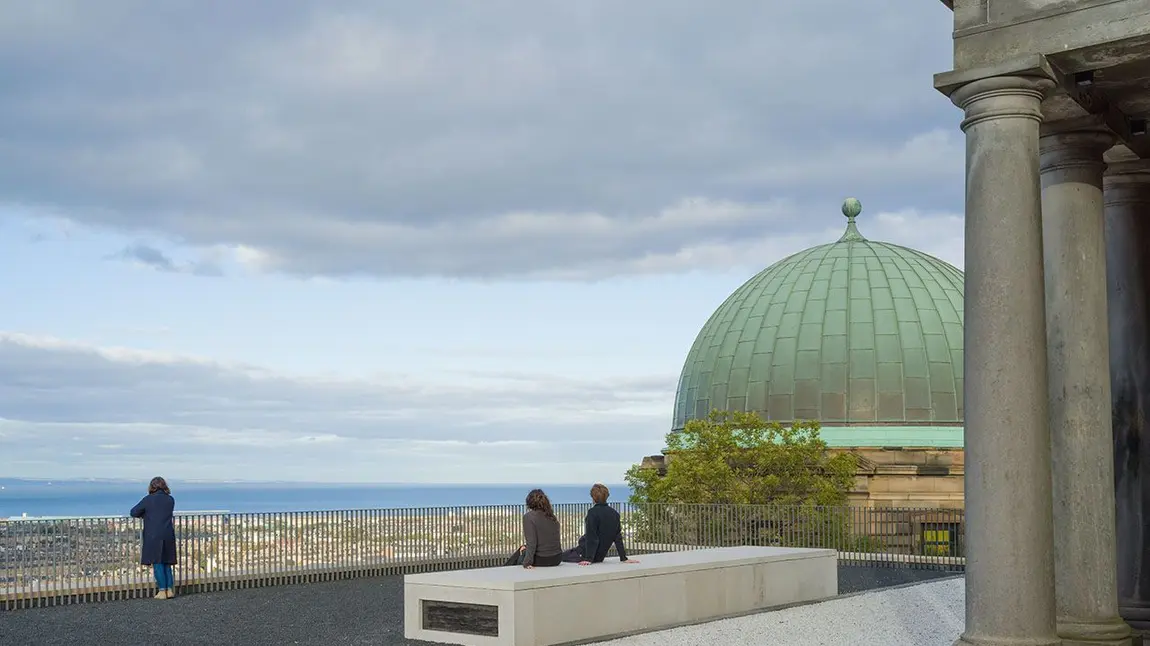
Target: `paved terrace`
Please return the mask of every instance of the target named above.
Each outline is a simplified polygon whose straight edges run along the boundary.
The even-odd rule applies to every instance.
[[[401,575],[340,581],[185,595],[169,601],[141,600],[103,602],[0,612],[0,644],[43,646],[115,645],[122,646],[175,646],[237,644],[248,646],[318,645],[424,646],[428,643],[404,639],[402,622],[403,590]],[[888,567],[839,566],[839,593],[844,594],[955,576],[951,572]]]

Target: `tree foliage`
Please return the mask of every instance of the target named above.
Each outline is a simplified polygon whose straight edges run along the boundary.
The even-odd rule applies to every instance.
[[[708,418],[688,421],[684,430],[667,434],[667,465],[665,475],[635,465],[625,475],[632,492],[632,503],[816,506],[843,505],[855,474],[856,460],[850,453],[831,455],[819,434],[820,426],[817,422],[796,422],[789,426],[765,421],[755,413],[713,411]]]
[[[770,545],[851,549],[857,539],[850,534],[849,511],[843,506],[857,467],[854,456],[849,454],[831,455],[819,435],[819,425],[814,422],[797,422],[789,426],[763,420],[755,413],[713,411],[708,419],[689,421],[683,430],[667,435],[667,473],[635,465],[625,475],[631,490],[637,539],[655,545]]]

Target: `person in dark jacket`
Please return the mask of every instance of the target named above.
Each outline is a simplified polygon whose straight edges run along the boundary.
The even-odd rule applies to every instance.
[[[174,597],[174,582],[172,566],[177,563],[176,540],[174,526],[174,499],[166,482],[162,477],[155,477],[150,482],[147,495],[131,509],[130,516],[143,519],[141,555],[141,565],[152,565],[158,590],[155,599],[170,599]]]
[[[536,489],[528,493],[525,503],[528,510],[523,517],[523,528],[525,544],[510,557],[505,565],[520,565],[529,569],[536,567],[553,567],[561,564],[562,549],[560,526],[547,496],[542,490]]]
[[[596,483],[591,487],[590,494],[594,504],[586,515],[584,536],[580,538],[578,550],[582,559],[577,562],[582,566],[603,562],[613,544],[621,561],[627,563],[638,563],[638,561],[627,557],[622,535],[621,519],[618,511],[608,505],[609,490],[604,484]],[[563,555],[568,559],[573,558],[572,549]]]
[[[568,549],[563,552],[561,556],[561,560],[566,563],[578,563],[583,561],[583,552],[585,548],[586,536],[582,535],[578,538],[576,546]]]

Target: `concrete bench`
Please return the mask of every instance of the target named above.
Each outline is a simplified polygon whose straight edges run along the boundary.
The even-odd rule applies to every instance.
[[[764,547],[731,547],[642,555],[638,564],[624,564],[615,559],[589,566],[566,564],[550,568],[506,567],[405,575],[404,606],[405,638],[469,646],[547,646],[604,639],[753,612],[772,607],[827,598],[837,595],[837,554],[835,550]]]

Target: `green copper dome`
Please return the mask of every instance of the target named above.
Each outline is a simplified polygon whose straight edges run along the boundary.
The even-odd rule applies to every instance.
[[[963,273],[950,264],[924,253],[896,245],[866,240],[854,224],[862,206],[852,197],[842,207],[849,224],[840,240],[796,253],[761,272],[736,290],[707,321],[690,350],[679,381],[673,421],[674,430],[682,429],[687,420],[707,416],[712,409],[758,411],[764,418],[777,421],[816,420],[829,427],[856,427],[870,439],[839,437],[847,431],[831,431],[831,445],[880,446],[886,434],[907,445],[909,426],[923,429],[924,445],[961,445],[963,357]]]

